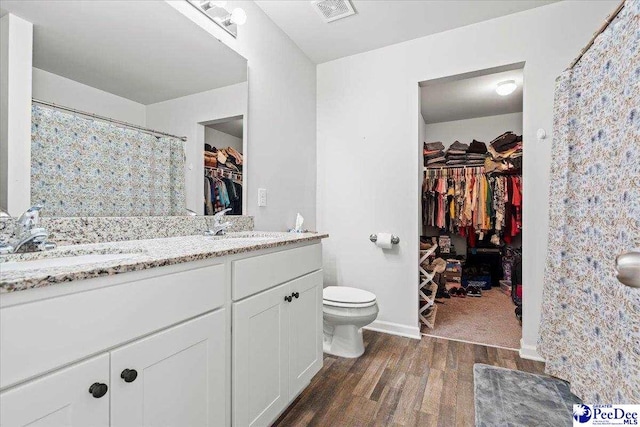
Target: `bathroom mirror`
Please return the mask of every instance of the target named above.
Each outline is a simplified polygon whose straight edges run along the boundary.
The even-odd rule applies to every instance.
[[[3,115],[0,185],[0,206],[15,217],[31,204],[43,204],[42,216],[114,216],[187,215],[189,210],[201,215],[231,209],[228,214],[243,214],[246,210],[242,189],[245,182],[245,169],[248,83],[246,60],[187,17],[168,1],[35,1],[1,1],[2,47],[1,67],[4,74],[2,101],[10,112]],[[24,132],[11,134],[12,129],[21,128]]]

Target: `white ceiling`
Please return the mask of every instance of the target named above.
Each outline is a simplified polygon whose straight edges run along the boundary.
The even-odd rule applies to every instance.
[[[209,127],[238,138],[243,139],[243,120],[241,117],[240,119],[236,119],[217,123],[213,124],[207,125]]]
[[[9,12],[35,24],[33,66],[143,104],[149,104],[246,81],[246,60],[163,1],[70,1],[66,0],[46,1],[41,0],[11,1],[3,0],[1,14]]]
[[[421,111],[424,121],[428,124],[504,114],[522,112],[523,96],[523,72],[520,68],[514,70],[494,72],[487,74],[483,72],[476,73],[421,83]],[[512,94],[505,96],[498,95],[495,90],[497,83],[514,79],[518,87]]]
[[[428,0],[379,0],[375,1],[352,0],[356,15],[326,24],[312,6],[310,0],[256,0],[258,5],[305,53],[313,62],[320,63],[440,32],[545,5],[559,0],[521,0],[515,1],[493,0]]]

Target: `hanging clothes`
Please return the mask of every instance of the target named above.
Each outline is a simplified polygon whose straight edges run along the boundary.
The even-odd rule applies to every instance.
[[[486,234],[498,234],[508,243],[522,231],[522,192],[521,177],[517,175],[506,175],[499,173],[486,174],[484,168],[446,169],[427,169],[422,187],[423,223],[425,227],[438,227],[442,232],[455,233],[467,238],[469,245],[473,247],[478,236],[482,240]]]

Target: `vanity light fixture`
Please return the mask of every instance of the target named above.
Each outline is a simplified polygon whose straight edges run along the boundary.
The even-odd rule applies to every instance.
[[[227,2],[223,0],[210,1],[206,0],[205,1],[201,1],[200,6],[202,10],[207,11],[210,9],[217,8],[215,7],[223,8],[225,7]]]
[[[241,8],[235,8],[227,17],[223,22],[226,25],[232,24],[243,25],[246,23],[247,17],[246,12]],[[226,23],[228,22],[229,24]]]
[[[221,0],[211,0],[207,1],[195,0],[187,0],[193,7],[197,9],[215,23],[234,37],[237,37],[237,27],[246,23],[247,16],[244,10],[240,8],[235,8],[231,13],[225,8],[227,3],[228,2]]]
[[[496,93],[502,96],[506,96],[514,92],[517,88],[517,84],[516,84],[515,80],[507,80],[501,82],[497,84],[496,89]]]

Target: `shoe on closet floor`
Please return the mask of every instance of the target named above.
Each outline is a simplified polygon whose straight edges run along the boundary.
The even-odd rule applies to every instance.
[[[427,250],[431,248],[433,246],[431,242],[426,242],[420,241],[420,250]]]
[[[436,294],[436,298],[441,299],[441,298],[445,298],[450,299],[451,297],[451,292],[446,290],[442,291],[438,291]]]
[[[477,286],[469,286],[467,289],[467,295],[471,297],[480,297],[482,296],[481,291]]]

